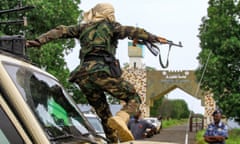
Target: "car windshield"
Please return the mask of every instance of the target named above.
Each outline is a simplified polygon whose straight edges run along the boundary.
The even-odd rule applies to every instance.
[[[80,113],[81,113],[72,100],[58,82],[54,79],[44,74],[25,67],[21,67],[17,65],[7,64],[9,63],[4,63],[4,66],[13,81],[23,97],[38,119],[40,123],[50,138],[54,140],[60,137],[68,136],[72,136],[83,135],[89,134],[88,127],[85,122],[85,120]]]

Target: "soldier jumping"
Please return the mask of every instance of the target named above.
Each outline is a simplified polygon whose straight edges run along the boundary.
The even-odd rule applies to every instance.
[[[80,63],[77,69],[71,73],[69,80],[71,82],[77,83],[86,97],[89,103],[95,110],[97,114],[101,119],[103,127],[107,137],[112,143],[116,143],[119,139],[122,142],[127,141],[135,139],[128,129],[126,125],[129,119],[129,116],[133,114],[139,110],[139,106],[141,103],[141,99],[133,86],[128,82],[121,78],[121,69],[118,61],[115,57],[118,41],[120,39],[128,38],[132,40],[136,39],[141,41],[145,44],[154,45],[153,43],[159,43],[165,44],[169,42],[166,39],[159,37],[144,30],[144,29],[131,26],[123,26],[115,20],[114,7],[108,3],[99,3],[87,12],[84,13],[82,22],[79,24],[67,26],[61,25],[41,35],[34,40],[28,40],[26,44],[29,47],[38,47],[50,41],[61,38],[75,38],[79,39],[81,47],[80,54]],[[118,99],[126,102],[122,109],[114,116],[112,115],[104,92],[105,92]]]

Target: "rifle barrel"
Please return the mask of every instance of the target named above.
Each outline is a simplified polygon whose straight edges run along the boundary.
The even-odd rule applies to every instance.
[[[183,47],[181,42],[180,42],[177,44],[176,44],[171,41],[169,41],[169,45],[178,46],[179,47]]]

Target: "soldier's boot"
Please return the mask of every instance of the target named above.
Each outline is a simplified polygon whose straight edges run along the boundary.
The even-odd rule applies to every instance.
[[[117,112],[116,115],[117,116],[114,116],[110,118],[109,118],[108,122],[108,126],[115,130],[116,131],[120,141],[121,142],[129,141],[134,140],[134,138],[130,130],[128,129],[127,124],[129,120],[130,117],[128,113],[124,111],[120,110],[122,111]]]
[[[138,104],[133,100],[131,100],[124,106],[123,107],[120,111],[116,113],[116,116],[109,118],[108,122],[108,126],[117,131],[118,136],[121,142],[129,141],[134,140],[134,138],[130,130],[128,129],[127,124],[130,118],[130,115],[128,114],[133,114],[138,111],[139,104]]]

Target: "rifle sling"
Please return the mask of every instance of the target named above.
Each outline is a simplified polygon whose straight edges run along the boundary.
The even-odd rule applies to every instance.
[[[169,47],[167,57],[166,64],[164,65],[162,61],[160,49],[159,50],[159,62],[162,68],[167,68],[169,64],[169,56],[171,48],[171,45],[169,45]]]
[[[169,47],[167,57],[166,64],[164,65],[162,60],[160,51],[159,47],[152,43],[151,43],[144,41],[138,40],[139,45],[140,44],[144,44],[154,56],[157,56],[159,53],[159,62],[162,68],[167,68],[169,64],[169,56],[171,48],[172,45],[169,45]]]

